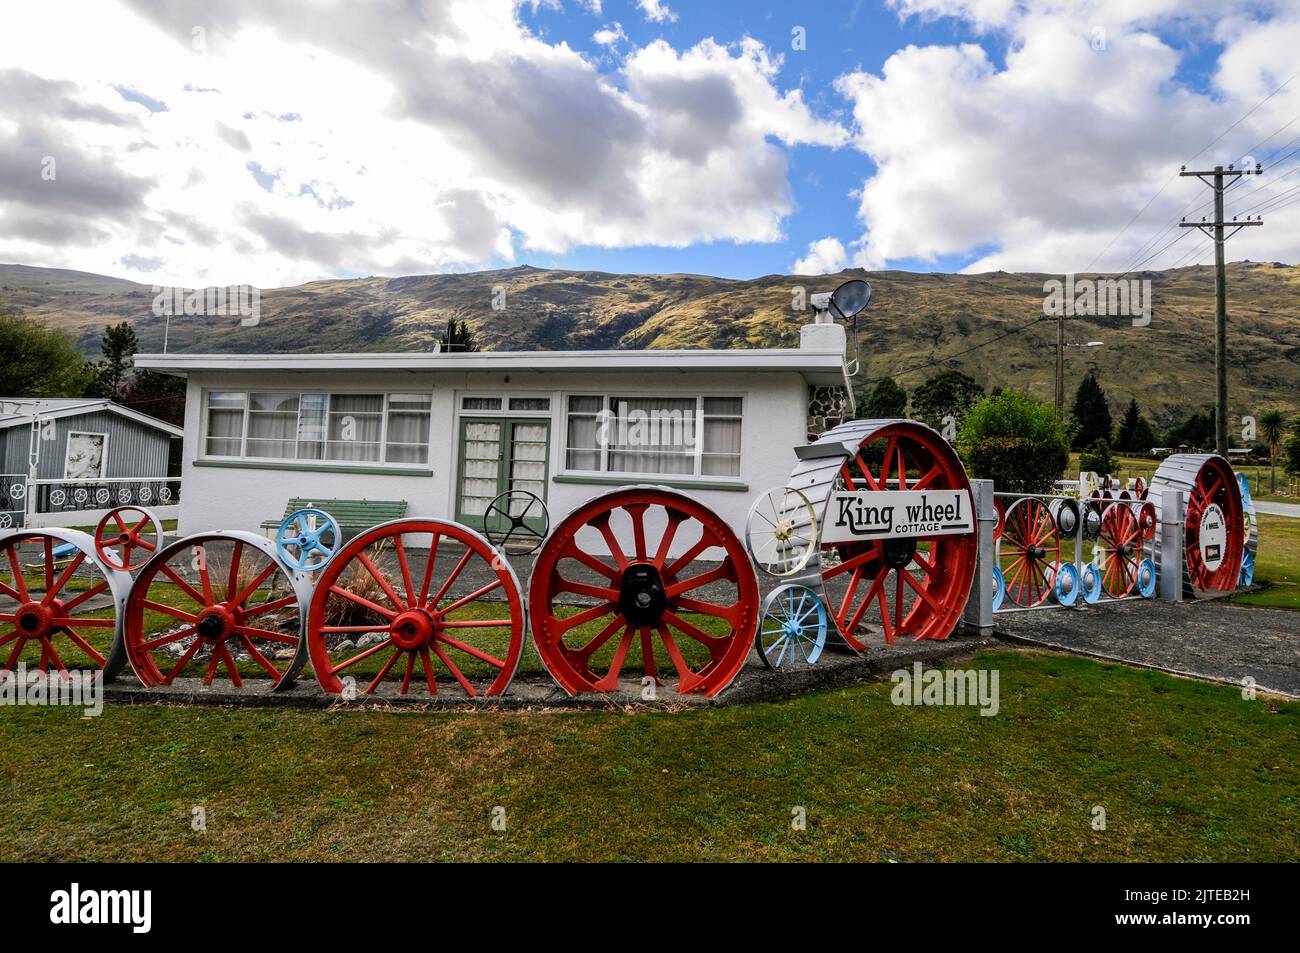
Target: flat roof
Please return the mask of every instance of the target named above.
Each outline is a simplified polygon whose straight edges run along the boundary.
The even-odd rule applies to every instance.
[[[779,349],[660,349],[648,350],[423,352],[371,353],[170,354],[136,354],[135,367],[183,376],[195,371],[315,371],[432,372],[499,371],[503,370],[549,372],[590,370],[615,371],[791,371],[800,373],[811,383],[847,386],[843,351],[805,348]]]

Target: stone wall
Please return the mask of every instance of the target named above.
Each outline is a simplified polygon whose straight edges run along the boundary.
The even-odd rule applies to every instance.
[[[809,441],[814,440],[824,432],[836,426],[844,420],[848,413],[848,394],[844,387],[830,386],[809,386],[807,422]]]

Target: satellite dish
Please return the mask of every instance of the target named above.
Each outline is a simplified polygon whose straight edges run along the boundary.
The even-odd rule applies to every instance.
[[[845,322],[851,321],[869,305],[872,293],[870,285],[864,280],[854,279],[839,285],[831,295],[829,307],[833,316]]]

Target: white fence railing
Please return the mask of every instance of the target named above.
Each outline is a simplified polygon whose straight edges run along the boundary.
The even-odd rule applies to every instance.
[[[102,513],[115,507],[128,505],[170,509],[180,503],[181,481],[179,477],[124,477],[93,480],[55,479],[32,480],[25,474],[0,474],[0,529],[17,527],[55,525],[65,514],[76,517],[79,523],[97,520]]]

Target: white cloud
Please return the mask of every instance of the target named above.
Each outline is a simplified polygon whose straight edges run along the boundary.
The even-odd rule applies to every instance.
[[[602,28],[593,34],[592,38],[597,44],[609,47],[613,47],[628,38],[620,22],[615,22]]]
[[[1295,71],[1300,21],[1294,10],[1262,20],[1245,14],[1217,21],[1207,0],[1048,0],[1030,5],[1002,0],[898,0],[894,5],[904,16],[960,16],[980,28],[1004,33],[1010,45],[1001,66],[977,44],[909,46],[889,57],[879,74],[856,72],[841,78],[837,87],[853,103],[857,147],[877,165],[860,192],[859,216],[865,228],[853,261],[869,268],[909,258],[933,261],[945,255],[976,255],[968,270],[1081,270],[1106,249],[1095,267],[1124,268],[1141,259],[1141,246],[1188,207],[1210,197],[1197,180],[1170,178],[1188,160]],[[1196,160],[1197,164],[1240,161],[1246,150],[1300,113],[1299,81],[1270,100]],[[1231,242],[1231,258],[1300,259],[1300,205],[1274,215],[1273,227],[1246,230]],[[1183,54],[1161,38],[1167,28],[1224,43],[1209,96],[1189,90],[1178,78]],[[1147,266],[1171,267],[1200,242],[1193,232]],[[1135,224],[1107,249],[1107,244],[1164,184],[1165,190]],[[1244,184],[1232,198],[1241,200],[1268,183]],[[1293,129],[1261,150],[1266,153],[1300,130]],[[1180,235],[1176,229],[1150,251]]]
[[[797,275],[820,275],[837,273],[848,267],[848,256],[844,245],[835,237],[826,237],[810,243],[805,256],[791,264],[791,273]]]
[[[671,23],[677,21],[678,15],[673,11],[661,0],[637,0],[637,4],[640,8],[646,21],[660,23]]]
[[[700,241],[774,241],[794,207],[787,175],[787,148],[798,144],[839,145],[848,132],[811,112],[798,89],[782,89],[779,60],[753,39],[727,47],[709,40],[679,51],[662,41],[630,53],[613,76],[563,42],[543,41],[520,23],[513,0],[445,0],[417,5],[395,0],[364,4],[326,0],[310,18],[288,0],[116,0],[93,4],[52,0],[39,8],[16,7],[0,36],[0,64],[52,86],[23,85],[0,120],[0,259],[113,273],[128,259],[145,280],[189,284],[251,281],[268,287],[332,275],[450,271],[511,262],[533,250],[561,253],[577,244],[685,246]],[[39,162],[47,154],[59,159],[58,180],[41,181]],[[80,23],[77,32],[51,31],[47,24],[60,17]]]

